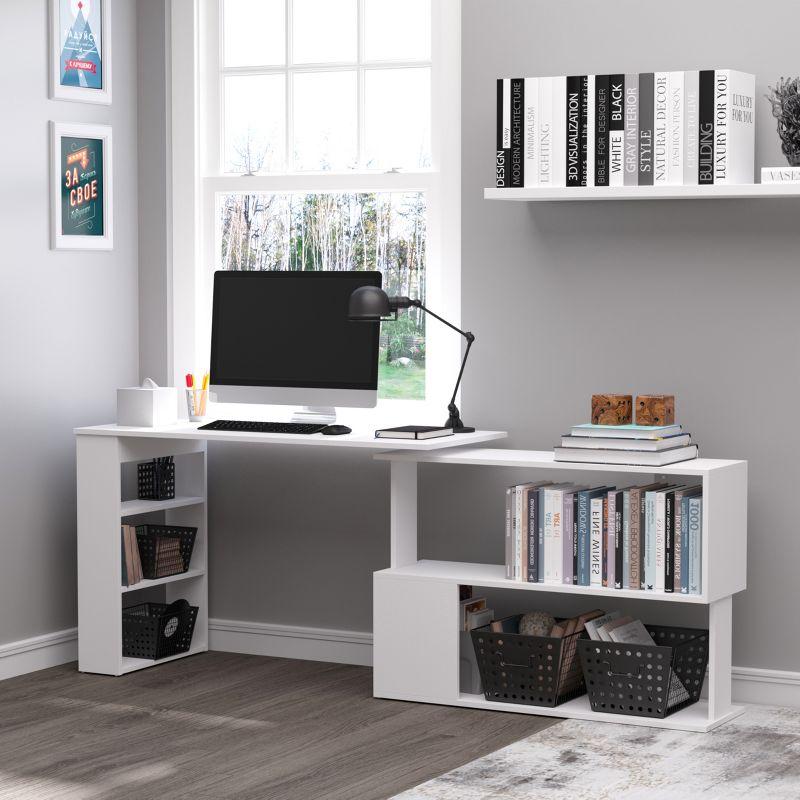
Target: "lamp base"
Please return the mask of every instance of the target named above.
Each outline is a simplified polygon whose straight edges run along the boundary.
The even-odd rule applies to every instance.
[[[473,427],[466,427],[461,419],[459,409],[452,403],[448,406],[449,416],[444,427],[452,428],[454,434],[465,433],[473,433],[476,429]]]

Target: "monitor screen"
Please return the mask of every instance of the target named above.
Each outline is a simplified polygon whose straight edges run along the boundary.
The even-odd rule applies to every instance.
[[[381,286],[381,273],[368,271],[313,272],[303,271],[228,272],[217,271],[214,278],[210,376],[212,384],[236,386],[291,387],[376,390],[377,386],[379,325],[349,321],[348,316],[349,297],[356,288],[367,285]]]

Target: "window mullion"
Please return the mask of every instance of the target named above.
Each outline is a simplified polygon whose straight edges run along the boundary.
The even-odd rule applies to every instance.
[[[365,96],[364,83],[365,76],[363,67],[364,53],[364,0],[358,0],[357,5],[357,82],[357,155],[359,168],[363,170],[365,166],[365,140],[364,136],[365,130],[365,115],[364,100]]]
[[[293,150],[293,121],[294,95],[293,74],[289,68],[293,63],[293,43],[292,39],[293,23],[293,0],[285,0],[286,69],[284,70],[285,82],[285,157],[284,161],[286,171],[290,172],[294,171]]]

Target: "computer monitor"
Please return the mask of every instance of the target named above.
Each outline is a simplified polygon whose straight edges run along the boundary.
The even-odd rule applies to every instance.
[[[277,271],[241,272],[217,271],[214,277],[213,308],[210,365],[210,388],[221,402],[266,403],[317,407],[312,414],[301,414],[299,418],[332,421],[335,406],[374,407],[377,401],[379,326],[359,324],[348,319],[348,300],[355,289],[367,285],[381,287],[381,273],[376,271]]]

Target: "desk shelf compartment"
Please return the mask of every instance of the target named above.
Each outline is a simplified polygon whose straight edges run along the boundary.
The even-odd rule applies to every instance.
[[[184,439],[86,435],[79,433],[76,438],[78,483],[79,671],[109,675],[121,675],[206,651],[208,647],[208,614],[206,452],[205,442]],[[171,528],[189,528],[196,531],[189,564],[181,563],[181,571],[176,575],[144,580],[130,587],[123,586],[120,552],[120,520],[152,512],[161,516],[150,517],[147,521]],[[123,654],[123,607],[133,605],[139,598],[169,604],[181,598],[197,609],[190,648],[156,660]],[[176,498],[168,500],[136,500],[136,465],[142,462],[174,455],[176,470]],[[139,592],[155,588],[157,595]]]

